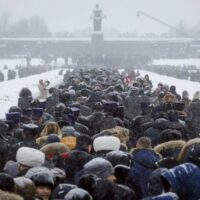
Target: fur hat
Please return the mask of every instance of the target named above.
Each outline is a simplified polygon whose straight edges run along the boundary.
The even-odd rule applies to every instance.
[[[23,200],[23,198],[18,195],[14,194],[15,193],[10,193],[4,192],[0,190],[0,200]]]
[[[114,136],[118,138],[119,138],[120,142],[124,144],[126,144],[129,139],[129,130],[120,126],[116,126],[115,128],[109,129],[107,130],[112,133],[110,134]]]
[[[40,134],[41,138],[43,136],[47,136],[52,133],[59,134],[57,135],[62,135],[62,133],[59,126],[57,122],[51,121],[47,123],[44,128]]]
[[[69,152],[69,148],[65,145],[61,143],[56,143],[58,142],[54,143],[48,144],[44,146],[40,149],[46,156],[50,155],[55,156],[53,155],[57,155],[67,152]]]
[[[166,103],[171,102],[175,102],[176,101],[176,97],[171,93],[167,93],[163,98],[163,102]]]
[[[191,154],[194,155],[194,151],[193,153],[192,149],[195,150],[195,148],[190,149],[192,148],[190,147],[195,147],[193,146],[199,144],[200,146],[200,138],[195,138],[190,140],[182,147],[182,148],[178,156],[178,161],[180,162],[184,162],[187,156],[190,156]]]
[[[18,177],[14,179],[15,185],[15,187],[16,193],[24,198],[24,200],[34,200],[35,192],[36,194],[36,189],[34,183],[30,179],[23,177]]]
[[[36,143],[40,145],[42,145],[46,143],[47,141],[48,136],[41,136],[43,137],[39,137],[36,139]]]
[[[175,154],[177,155],[185,144],[186,144],[186,142],[182,140],[175,140],[167,142],[157,145],[154,149],[154,150],[164,156],[166,156],[165,153],[170,150],[171,150],[172,154],[175,155]],[[177,151],[179,152],[175,152],[175,150]],[[172,157],[172,156],[173,155],[169,156]]]
[[[16,156],[16,160],[21,164],[29,167],[33,167],[40,166],[44,163],[45,157],[44,153],[36,149],[28,147],[22,147],[18,149]]]
[[[97,152],[107,150],[112,151],[119,150],[120,146],[120,141],[117,137],[111,136],[102,136],[97,138],[96,138],[93,143],[93,145],[95,152]]]

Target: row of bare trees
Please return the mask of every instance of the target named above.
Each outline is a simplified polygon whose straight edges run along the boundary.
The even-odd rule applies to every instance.
[[[0,37],[46,37],[51,35],[48,29],[48,27],[45,21],[41,16],[35,15],[28,19],[26,18],[22,18],[15,22],[16,23],[11,23],[10,15],[7,13],[2,13],[0,17]]]

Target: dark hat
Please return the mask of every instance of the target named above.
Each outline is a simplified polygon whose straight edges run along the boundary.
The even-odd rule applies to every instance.
[[[64,199],[65,195],[71,190],[75,188],[77,188],[77,187],[76,185],[68,184],[59,184],[54,190],[52,195],[52,199]]]
[[[103,103],[104,108],[104,112],[113,112],[114,110],[118,105],[118,103],[114,101],[107,101]]]
[[[48,134],[47,140],[47,144],[51,143],[60,142],[60,139],[58,135],[56,134],[50,134],[49,136]]]
[[[80,109],[80,108],[74,106],[69,108],[71,109],[71,110],[75,118],[77,119],[79,115]]]
[[[73,126],[75,124],[76,120],[75,116],[71,113],[66,113],[68,114],[64,113],[62,116],[62,119],[67,122],[68,122],[69,127],[70,126]]]
[[[80,107],[81,107],[79,103],[74,103],[69,105],[70,108],[75,107],[80,109]]]
[[[32,109],[23,109],[22,112],[22,116],[31,117],[32,113]]]
[[[77,137],[77,148],[81,149],[85,149],[88,145],[92,145],[93,143],[93,141],[89,135],[83,134]]]
[[[95,158],[91,160],[87,163],[85,164],[83,168],[84,168],[85,174],[93,174],[97,176],[98,178],[102,178],[104,179],[108,177],[109,176],[113,175],[114,171],[112,164],[108,161],[103,158],[97,157],[99,158]]]
[[[19,97],[24,98],[22,97],[27,97],[32,96],[32,92],[27,88],[22,88],[19,94]]]
[[[126,179],[127,178],[131,168],[125,165],[121,164],[117,165],[114,167],[114,175],[116,176],[118,183],[123,183]]]
[[[77,118],[79,114],[81,106],[79,105],[81,104],[75,103],[74,104],[70,104],[69,107],[69,109],[70,107],[75,117]]]
[[[63,126],[61,130],[63,134],[63,137],[69,136],[73,136],[77,137],[81,134],[77,132],[73,126]]]
[[[24,130],[34,130],[38,128],[38,126],[36,124],[32,123],[27,123],[29,124],[24,124],[23,127]]]
[[[21,109],[17,106],[11,106],[9,109],[9,113],[16,112],[21,112]]]
[[[14,180],[9,174],[5,173],[0,173],[0,190],[6,191],[9,192],[14,192],[15,184],[14,185]]]
[[[165,168],[170,169],[178,165],[179,164],[177,160],[175,158],[171,157],[166,157],[161,159],[157,162],[156,163],[157,167],[161,168]]]
[[[173,92],[177,91],[176,90],[176,86],[172,85],[170,87],[170,91]]]
[[[130,166],[131,159],[131,155],[125,152],[121,151],[112,151],[108,153],[107,153],[105,158],[109,161],[110,161],[113,166],[114,167],[119,164],[125,165],[126,166]]]
[[[42,117],[42,116],[44,112],[43,108],[32,108],[32,115],[34,118],[38,118]]]
[[[6,113],[6,120],[9,121],[13,122],[14,124],[18,124],[20,122],[21,118],[21,113],[17,112],[13,112],[11,113]]]
[[[80,200],[92,200],[92,198],[89,193],[85,190],[79,188],[75,188],[75,189],[70,190],[65,197],[64,200],[75,200],[73,199]]]
[[[183,102],[174,102],[174,109],[178,111],[183,111],[185,106],[185,103]]]
[[[40,127],[33,123],[29,123],[27,124],[23,124],[22,129],[23,127],[24,132],[24,136],[27,137],[31,137],[29,136],[35,137],[38,133],[38,128]]]
[[[25,177],[30,179],[34,182],[36,186],[45,185],[46,185],[53,189],[54,184],[53,175],[53,174],[48,168],[44,167],[32,167],[32,168],[28,170],[25,176]]]

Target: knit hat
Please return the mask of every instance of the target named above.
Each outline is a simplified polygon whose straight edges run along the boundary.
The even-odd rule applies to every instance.
[[[79,136],[80,135],[75,129],[73,126],[63,126],[65,127],[61,127],[63,128],[61,129],[63,137],[68,136]]]
[[[16,160],[21,164],[29,167],[33,167],[40,166],[44,163],[45,157],[44,153],[36,149],[28,147],[22,147],[18,149],[16,156]]]
[[[84,165],[84,171],[85,173],[83,174],[93,174],[97,176],[98,178],[102,178],[104,179],[108,177],[109,176],[113,175],[114,171],[112,164],[108,161],[103,158],[102,158],[98,157],[100,158],[95,158],[90,161]]]
[[[47,144],[51,143],[60,142],[60,139],[58,135],[56,134],[50,134],[49,136],[48,134],[47,141],[46,140]]]
[[[93,145],[95,152],[106,150],[112,151],[119,150],[120,146],[120,141],[117,137],[111,136],[103,136],[96,138],[93,143]]]
[[[34,167],[30,169],[29,169],[25,175],[25,177],[30,179],[34,182],[36,186],[41,185],[46,185],[51,186],[49,187],[53,189],[54,183],[52,170],[51,172],[48,168],[44,167]]]

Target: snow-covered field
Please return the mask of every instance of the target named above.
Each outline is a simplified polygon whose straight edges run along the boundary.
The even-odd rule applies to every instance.
[[[170,77],[147,71],[143,70],[139,70],[142,77],[143,76],[146,74],[148,74],[150,78],[150,80],[152,80],[153,85],[154,89],[160,81],[161,82],[164,84],[168,84],[169,86],[171,85],[175,85],[178,93],[181,94],[182,94],[182,91],[187,90],[189,92],[190,98],[192,98],[194,93],[198,90],[200,90],[200,83],[196,82],[192,82],[187,80],[182,80]]]
[[[23,87],[27,87],[28,88],[32,91],[33,97],[37,97],[39,92],[38,87],[38,81],[41,79],[48,80],[50,81],[50,85],[49,87],[55,86],[56,85],[62,83],[63,76],[58,75],[59,71],[60,70],[54,70],[52,71],[47,72],[37,75],[35,75],[24,78],[0,82],[0,118],[5,118],[5,113],[8,112],[9,107],[15,105],[17,105],[18,100],[18,96],[20,91]]]
[[[197,65],[195,66],[200,67],[200,59],[155,59],[152,64],[155,65],[172,65],[177,66],[192,65]]]

